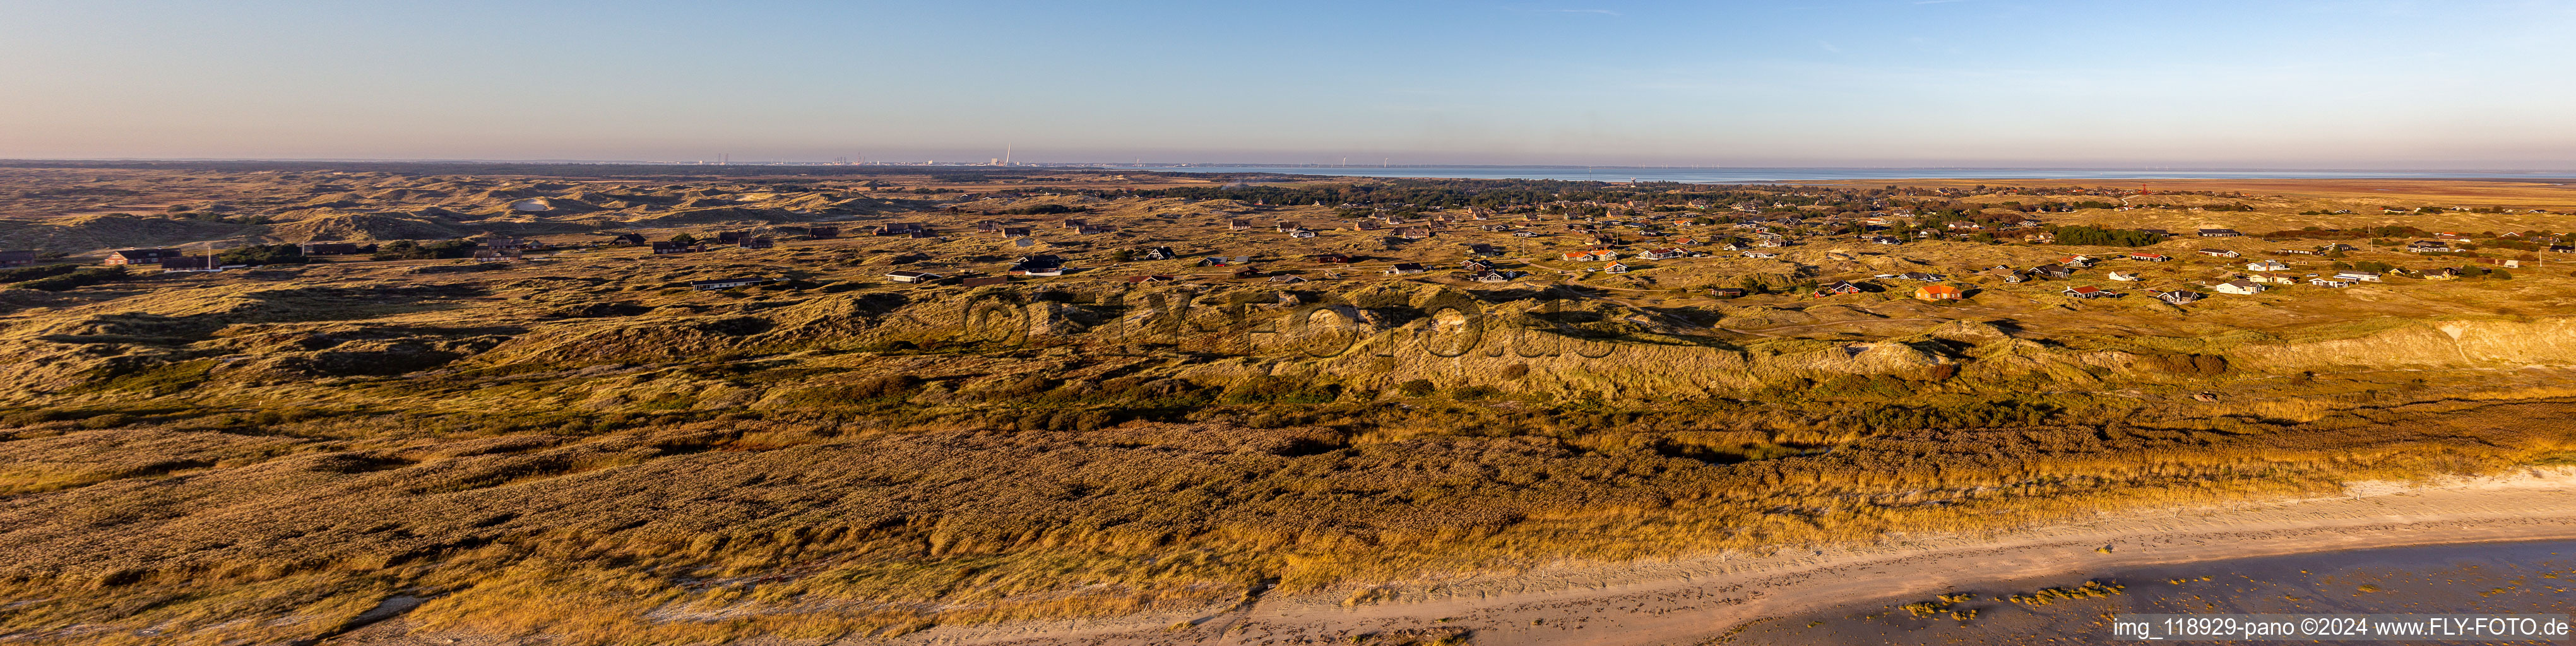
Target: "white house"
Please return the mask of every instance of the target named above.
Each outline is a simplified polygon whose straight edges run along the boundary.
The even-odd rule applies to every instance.
[[[2249,295],[2261,293],[2269,288],[2262,285],[2242,280],[2237,280],[2218,284],[2213,287],[2214,291],[2226,294]]]
[[[2269,260],[2262,260],[2246,264],[2246,269],[2252,271],[2270,271],[2285,270],[2289,268],[2286,264],[2277,261]]]
[[[2334,275],[2334,279],[2347,282],[2384,282],[2380,274],[2363,272],[2341,272]]]

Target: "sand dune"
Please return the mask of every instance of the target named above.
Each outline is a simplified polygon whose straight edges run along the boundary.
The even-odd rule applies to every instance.
[[[1555,644],[1699,644],[1747,622],[1876,598],[1899,600],[1980,582],[2115,568],[2352,549],[2452,543],[2576,538],[2576,468],[2426,485],[2382,482],[2356,483],[2341,497],[2278,501],[2227,508],[2180,509],[2106,516],[2101,520],[1987,536],[1915,536],[1860,549],[1799,550],[1767,556],[1735,555],[1638,564],[1565,564],[1521,574],[1420,582],[1379,593],[1396,597],[1391,601],[1345,606],[1350,591],[1263,599],[1247,609],[1204,616],[1148,616],[1113,621],[938,628],[904,638],[907,642],[947,644],[1257,644],[1308,640],[1350,642],[1353,636],[1467,632],[1478,645]]]

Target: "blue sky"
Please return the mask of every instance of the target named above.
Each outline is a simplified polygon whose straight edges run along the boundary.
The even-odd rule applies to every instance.
[[[284,2],[176,3],[16,0],[0,30],[0,157],[126,157],[698,160],[729,152],[736,161],[982,160],[1010,148],[1024,161],[1478,163],[2576,169],[2576,2],[1999,2],[1986,0],[1757,2],[1306,2],[1298,3]]]

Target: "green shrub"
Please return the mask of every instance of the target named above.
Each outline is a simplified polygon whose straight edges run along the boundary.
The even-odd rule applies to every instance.
[[[1220,399],[1225,403],[1238,405],[1267,403],[1286,404],[1315,404],[1328,403],[1338,398],[1341,386],[1335,384],[1321,383],[1302,378],[1274,376],[1264,376],[1248,380],[1227,390]]]
[[[1437,390],[1436,386],[1426,379],[1414,379],[1399,384],[1397,388],[1398,392],[1409,397],[1422,397],[1430,395]]]
[[[0,270],[0,283],[13,283],[57,276],[80,270],[81,266],[69,264],[53,264]]]
[[[24,288],[58,292],[93,285],[130,279],[133,275],[120,268],[88,268],[54,276],[21,282],[17,285]]]
[[[132,416],[120,413],[110,413],[81,420],[77,425],[86,429],[102,429],[118,427],[132,423],[134,419]]]
[[[470,256],[477,243],[465,240],[446,240],[424,243],[408,240],[397,240],[382,246],[370,259],[375,260],[436,259],[459,258]]]
[[[304,256],[298,245],[290,244],[257,245],[227,250],[218,254],[218,262],[227,265],[248,265],[252,266],[278,264],[303,264],[312,262],[311,258]]]

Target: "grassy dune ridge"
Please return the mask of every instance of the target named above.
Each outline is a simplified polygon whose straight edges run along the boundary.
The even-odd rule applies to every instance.
[[[2193,347],[2207,355],[2075,348],[1946,323],[1909,342],[1756,341],[1741,348],[1636,343],[1600,357],[1441,357],[1417,351],[1337,357],[1096,355],[1046,343],[1009,351],[832,349],[929,332],[886,324],[846,339],[728,341],[723,352],[784,352],[728,361],[580,364],[622,351],[586,331],[531,331],[490,346],[485,356],[410,375],[280,379],[277,370],[329,363],[280,351],[255,360],[183,359],[68,387],[17,415],[6,455],[14,559],[0,570],[22,605],[5,616],[12,626],[186,626],[205,634],[291,636],[328,628],[397,595],[433,598],[408,616],[426,629],[563,635],[599,641],[898,633],[934,624],[1228,606],[1257,591],[1313,591],[1577,559],[1611,561],[1871,539],[1889,532],[1985,531],[2121,508],[2327,492],[2350,480],[2481,472],[2568,455],[2576,430],[2555,422],[2576,390],[2489,381],[2452,353],[2454,372],[2269,377],[2238,369],[2246,352],[2298,353],[2333,340]],[[2275,391],[2202,404],[2178,396],[2231,378]],[[793,306],[774,308],[776,330],[805,325]],[[1732,377],[1669,379],[1723,366]],[[1417,379],[1434,385],[1417,397],[1400,387]],[[292,620],[246,628],[244,617]]]

